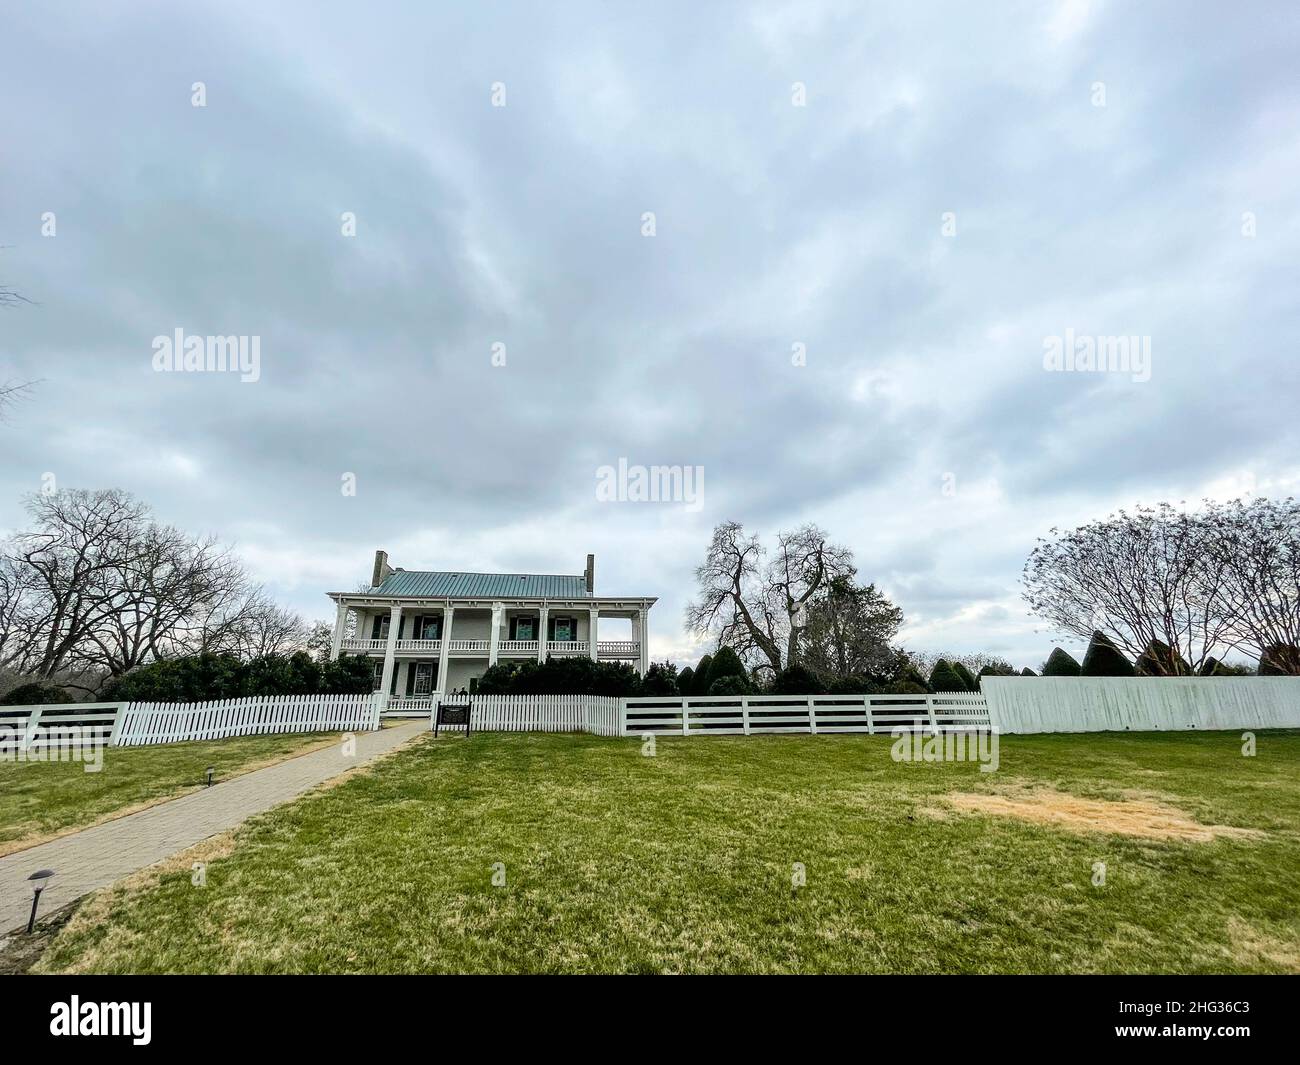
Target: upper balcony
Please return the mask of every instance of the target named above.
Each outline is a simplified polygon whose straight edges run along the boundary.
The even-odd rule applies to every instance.
[[[395,656],[403,658],[427,658],[440,656],[442,652],[442,639],[398,639],[395,648]],[[639,641],[601,641],[597,640],[597,657],[601,660],[638,660],[640,653]],[[488,658],[490,654],[490,641],[486,639],[452,639],[448,642],[448,658]],[[498,647],[498,658],[537,658],[539,651],[539,640],[500,640]],[[387,639],[346,638],[342,641],[341,650],[350,653],[360,653],[382,657],[386,653]],[[548,656],[590,656],[590,643],[585,640],[552,641],[547,641],[546,652]]]

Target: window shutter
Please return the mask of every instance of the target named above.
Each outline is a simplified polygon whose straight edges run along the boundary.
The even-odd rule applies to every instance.
[[[382,620],[382,615],[376,615],[373,619],[372,634],[371,638],[376,640],[380,638],[380,631]]]
[[[556,618],[554,617],[549,617],[548,619],[547,632],[546,637],[548,641],[553,641],[554,637]]]
[[[407,663],[407,670],[406,693],[408,697],[413,695],[417,669],[417,664],[413,661]]]
[[[509,634],[508,639],[512,641],[517,640],[518,626],[519,618],[515,617],[511,617],[509,620]]]

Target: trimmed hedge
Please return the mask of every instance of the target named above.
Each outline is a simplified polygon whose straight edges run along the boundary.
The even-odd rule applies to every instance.
[[[369,659],[361,656],[343,655],[337,660],[322,665],[304,651],[289,655],[267,655],[245,662],[232,655],[204,654],[156,661],[110,681],[96,698],[105,701],[137,701],[188,702],[275,695],[339,694],[369,694],[373,689],[373,667]]]
[[[683,690],[683,695],[706,695],[708,687],[711,682],[711,676],[712,656],[705,653],[697,664],[692,679],[690,690]]]
[[[725,677],[741,677],[748,685],[748,672],[734,650],[726,646],[721,646],[714,655],[709,669],[707,687],[709,693],[713,694],[713,686],[716,682]]]
[[[1043,667],[1043,676],[1081,676],[1081,666],[1075,659],[1058,646],[1052,651]]]
[[[478,681],[475,694],[557,694],[623,696],[634,696],[642,693],[641,679],[629,663],[594,662],[589,657],[549,657],[543,664],[532,661],[498,663],[488,668]]]
[[[826,687],[819,675],[803,665],[797,663],[780,671],[774,679],[771,693],[781,695],[818,695],[826,693]]]
[[[1133,677],[1136,672],[1133,665],[1116,645],[1102,631],[1098,630],[1093,633],[1082,663],[1081,676],[1114,677]]]
[[[968,668],[962,663],[958,661],[951,662],[951,668],[962,681],[968,691],[976,693],[979,689],[979,685],[975,676],[971,674]]]
[[[934,665],[928,681],[929,687],[933,692],[965,692],[970,690],[965,683],[947,660],[939,659]]]
[[[32,682],[13,688],[0,699],[0,705],[9,706],[40,705],[67,703],[75,701],[66,690],[57,686],[38,682]]]

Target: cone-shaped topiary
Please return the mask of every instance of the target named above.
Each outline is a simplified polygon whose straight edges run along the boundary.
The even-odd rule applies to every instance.
[[[685,693],[691,695],[706,695],[710,679],[710,673],[712,661],[712,655],[704,654],[694,670],[690,692]]]
[[[748,673],[735,651],[729,647],[723,646],[714,654],[709,670],[708,689],[711,694],[713,684],[724,677],[735,676],[748,680]]]
[[[1024,677],[1038,677],[1037,673],[1028,667],[1023,667],[1020,675]]]
[[[1098,630],[1093,633],[1081,666],[1081,676],[1131,677],[1135,675],[1135,669],[1118,647],[1102,632]]]
[[[975,692],[979,690],[978,682],[975,677],[964,664],[958,661],[954,661],[951,665],[953,670],[963,683],[968,691]]]
[[[1058,646],[1052,651],[1043,667],[1042,676],[1079,676],[1081,672],[1081,667],[1075,659]]]
[[[964,692],[969,690],[960,677],[946,660],[939,659],[932,670],[929,680],[929,687],[935,692]]]
[[[1210,655],[1203,663],[1199,672],[1199,676],[1214,676],[1220,665],[1220,661]]]
[[[681,695],[687,695],[692,694],[694,678],[694,669],[688,666],[680,671],[677,678],[678,686],[678,690]]]

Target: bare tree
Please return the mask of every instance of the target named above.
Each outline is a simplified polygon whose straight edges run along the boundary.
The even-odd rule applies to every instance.
[[[1225,576],[1229,594],[1240,609],[1233,628],[1241,649],[1259,661],[1261,670],[1300,675],[1300,503],[1289,497],[1281,502],[1259,499],[1207,505],[1204,520],[1210,528],[1212,548]]]
[[[26,395],[34,382],[5,382],[0,384],[0,422],[6,418],[8,409],[18,400]]]
[[[824,593],[833,577],[853,574],[852,555],[847,549],[829,542],[824,532],[813,524],[778,534],[776,550],[770,559],[756,535],[746,535],[740,523],[732,521],[716,526],[704,562],[697,568],[698,598],[687,608],[686,623],[694,633],[715,635],[719,643],[731,646],[744,661],[759,660],[774,672],[799,661],[801,636],[807,624],[807,606],[817,596]]]
[[[1171,675],[1198,672],[1207,659],[1238,646],[1240,602],[1229,580],[1226,561],[1214,547],[1214,532],[1203,519],[1163,504],[1153,508],[1141,507],[1062,533],[1053,528],[1050,539],[1040,540],[1027,561],[1022,575],[1024,598],[1033,611],[1060,631],[1088,640],[1094,630],[1102,630],[1152,673]]]
[[[70,685],[92,689],[109,676],[118,676],[152,660],[205,651],[231,653],[245,657],[305,648],[307,630],[299,615],[278,607],[260,586],[249,580],[238,560],[213,538],[196,539],[154,521],[147,507],[120,490],[33,495],[26,500],[33,527],[12,537],[0,551],[0,669],[45,680],[85,678]]]
[[[75,652],[122,603],[121,588],[116,576],[124,566],[133,565],[141,548],[138,532],[148,513],[147,508],[119,490],[95,492],[79,491],[31,495],[26,506],[36,525],[32,531],[20,533],[11,540],[11,562],[23,570],[30,611],[27,619],[35,634],[23,670],[41,679],[49,679],[70,664]]]

